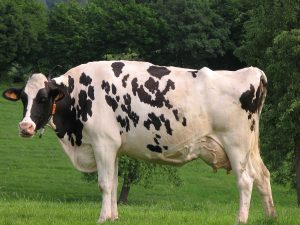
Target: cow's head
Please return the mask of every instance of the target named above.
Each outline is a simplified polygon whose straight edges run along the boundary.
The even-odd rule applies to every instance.
[[[48,122],[52,114],[52,108],[54,103],[58,101],[64,97],[64,92],[52,81],[48,81],[46,77],[42,74],[33,74],[28,81],[24,87],[19,89],[15,88],[9,88],[3,92],[3,97],[9,100],[14,101],[21,99],[24,107],[23,112],[23,118],[19,125],[19,129],[21,137],[32,137],[36,131],[45,126]]]

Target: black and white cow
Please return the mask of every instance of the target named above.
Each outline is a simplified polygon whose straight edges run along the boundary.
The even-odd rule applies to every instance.
[[[247,221],[253,182],[261,194],[267,216],[274,217],[275,213],[270,184],[270,175],[260,156],[259,147],[259,118],[266,95],[267,79],[263,71],[252,67],[234,71],[213,71],[207,68],[196,70],[173,67],[156,66],[146,62],[124,61],[99,61],[81,65],[70,70],[60,77],[49,80],[42,74],[33,74],[22,89],[11,88],[2,93],[6,99],[15,101],[21,99],[24,106],[24,117],[19,126],[20,136],[31,137],[48,123],[55,131],[64,150],[77,170],[86,172],[99,171],[99,185],[102,191],[102,207],[99,219],[100,223],[118,218],[117,203],[118,165],[117,160],[118,156],[125,154],[136,158],[153,162],[180,166],[199,157],[215,169],[222,168],[235,171],[240,195],[240,207],[237,222],[246,223]]]

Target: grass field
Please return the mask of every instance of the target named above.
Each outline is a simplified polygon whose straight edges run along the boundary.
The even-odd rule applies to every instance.
[[[22,139],[18,137],[17,125],[21,117],[22,103],[11,103],[0,97],[0,225],[84,225],[95,224],[99,216],[100,202],[101,196],[95,183],[87,183],[82,180],[82,174],[75,170],[62,150],[54,134],[50,129],[46,130],[43,138]],[[219,225],[234,224],[238,205],[238,195],[234,177],[220,170],[217,174],[212,173],[212,169],[205,165],[202,161],[198,160],[178,169],[184,182],[181,187],[174,187],[170,185],[161,177],[157,177],[154,182],[155,186],[151,189],[146,189],[138,185],[134,186],[131,191],[128,205],[119,206],[120,219],[114,223],[108,222],[107,224],[133,225],[154,224],[165,225],[188,224],[193,225],[200,224],[207,225],[214,224]],[[250,212],[249,224],[272,224],[293,225],[300,224],[299,210],[296,206],[296,197],[293,189],[273,184],[273,194],[278,216],[277,220],[265,220],[261,203],[256,190],[254,190]],[[4,88],[0,86],[1,93]]]

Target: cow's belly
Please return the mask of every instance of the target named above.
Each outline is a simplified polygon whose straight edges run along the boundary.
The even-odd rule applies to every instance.
[[[189,162],[198,158],[202,159],[215,170],[219,168],[223,168],[229,171],[231,168],[229,160],[222,146],[215,136],[211,135],[208,135],[200,137],[194,138],[190,140],[187,140],[181,143],[168,143],[169,149],[161,152],[162,153],[148,151],[149,149],[141,147],[133,143],[128,143],[122,146],[121,152],[132,157],[155,163],[166,164],[177,166],[181,166],[188,162]]]

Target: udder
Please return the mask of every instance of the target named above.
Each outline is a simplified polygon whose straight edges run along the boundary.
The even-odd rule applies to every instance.
[[[198,153],[200,158],[209,165],[213,167],[214,172],[216,172],[218,168],[223,168],[227,170],[228,173],[231,169],[231,167],[230,162],[224,149],[218,142],[211,137],[207,136],[202,138],[201,138],[199,142],[199,146]]]

